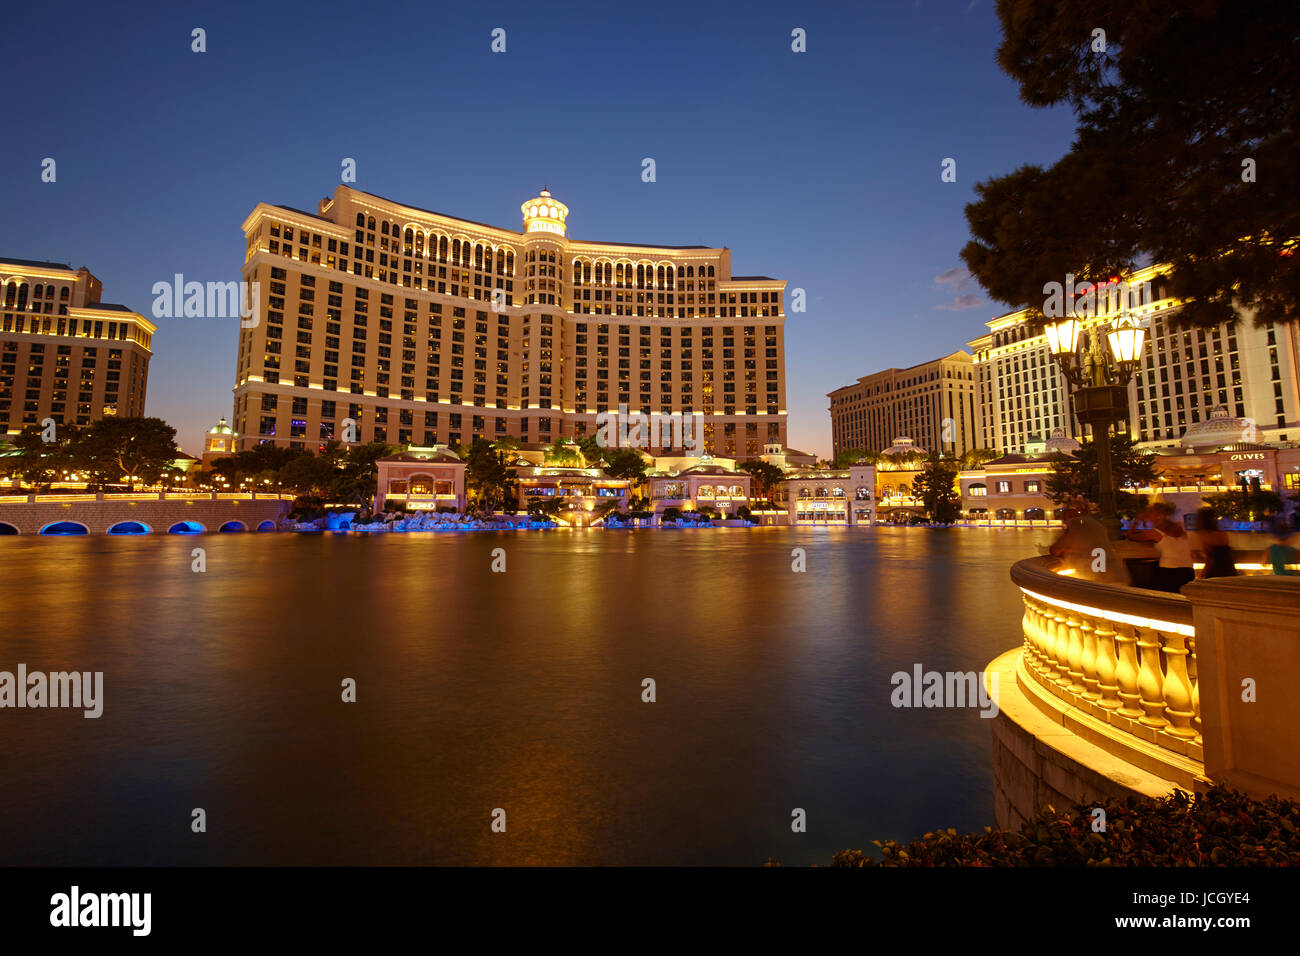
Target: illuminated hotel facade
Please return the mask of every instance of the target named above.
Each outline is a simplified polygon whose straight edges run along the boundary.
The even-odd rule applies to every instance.
[[[1250,424],[1239,440],[1268,443],[1300,440],[1300,344],[1296,324],[1255,326],[1251,315],[1210,329],[1179,329],[1174,321],[1181,303],[1169,296],[1156,266],[1128,275],[1125,296],[1098,296],[1098,315],[1081,320],[1084,332],[1128,312],[1147,330],[1147,345],[1128,389],[1129,420],[1119,426],[1145,447],[1158,449],[1176,446],[1187,427],[1212,416],[1216,407]],[[996,317],[987,324],[990,332],[971,342],[978,388],[979,446],[1005,454],[1033,454],[1058,427],[1074,438],[1090,437],[1074,418],[1070,390],[1048,348],[1046,336],[1031,327],[1027,310]]]
[[[906,369],[890,369],[860,378],[856,383],[829,392],[833,456],[852,450],[879,452],[892,445],[898,435],[907,435],[922,447],[956,457],[979,445],[978,395],[972,355],[962,351]]]
[[[523,204],[521,232],[441,215],[341,186],[312,213],[260,203],[245,221],[244,282],[257,284],[259,322],[240,330],[233,421],[240,450],[262,441],[310,449],[331,438],[409,445],[460,444],[512,435],[527,443],[597,435],[601,412],[640,411],[650,416],[651,451],[665,451],[660,416],[692,415],[705,451],[738,459],[757,458],[767,442],[786,442],[783,281],[761,276],[733,276],[728,248],[593,242],[567,238],[568,209],[547,191]]]
[[[108,415],[143,416],[152,340],[156,325],[124,306],[100,302],[102,283],[87,268],[41,261],[0,258],[0,434],[14,434],[29,426],[41,426],[46,419],[62,424],[84,425]]]

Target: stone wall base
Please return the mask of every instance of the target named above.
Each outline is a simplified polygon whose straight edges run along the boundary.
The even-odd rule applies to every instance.
[[[1015,829],[1049,805],[1061,809],[1105,798],[1121,798],[1133,795],[1161,798],[1180,788],[1176,782],[1142,769],[1080,737],[1045,715],[1018,684],[1016,670],[1023,649],[1017,648],[998,657],[986,671],[998,674],[998,715],[991,720],[995,810],[995,822],[1000,828]]]

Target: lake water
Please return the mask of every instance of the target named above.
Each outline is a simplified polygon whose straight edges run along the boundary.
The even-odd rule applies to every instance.
[[[974,671],[1019,642],[1021,606],[1007,570],[1050,537],[1047,531],[768,528],[395,535],[238,535],[0,539],[0,669],[103,671],[105,712],[96,720],[72,710],[0,709],[0,864],[692,864],[827,863],[835,851],[940,828],[981,829],[993,820],[989,722],[975,709],[895,709],[890,674],[911,669]],[[807,833],[791,832],[793,809],[807,811]],[[191,832],[192,809],[206,811],[207,833]],[[792,572],[792,548],[805,548],[807,572]],[[357,682],[357,702],[340,700],[345,677]],[[506,810],[506,833],[490,831],[495,808]],[[656,681],[656,703],[642,702],[642,679]],[[206,572],[192,571],[194,547],[206,549]],[[505,551],[506,572],[491,572],[496,547]]]

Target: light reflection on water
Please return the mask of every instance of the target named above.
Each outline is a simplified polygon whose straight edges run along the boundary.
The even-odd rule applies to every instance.
[[[977,830],[993,821],[988,724],[975,711],[893,709],[889,677],[898,669],[977,670],[1019,641],[1020,604],[1007,569],[1048,537],[1045,531],[774,528],[345,536],[225,535],[194,537],[0,539],[0,670],[104,670],[105,716],[89,721],[78,711],[0,710],[0,864],[153,864],[756,864],[771,856],[791,865],[827,861],[835,851],[949,826]],[[807,549],[807,574],[791,573],[793,547]],[[357,679],[358,703],[341,703],[340,682]],[[808,811],[808,833],[789,830],[794,807]],[[208,833],[190,833],[190,812],[207,812]],[[207,572],[190,571],[193,547],[206,548]],[[490,832],[490,813],[507,810],[507,833]],[[496,547],[506,548],[507,573],[489,572]],[[640,701],[644,677],[657,681],[657,703]]]

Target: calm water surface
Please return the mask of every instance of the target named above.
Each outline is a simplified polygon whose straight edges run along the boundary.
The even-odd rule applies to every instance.
[[[900,669],[977,670],[1019,641],[1020,604],[1007,570],[1049,536],[1043,531],[776,528],[343,536],[262,535],[120,538],[0,538],[0,669],[104,671],[104,715],[89,721],[78,711],[0,709],[0,864],[690,864],[825,863],[836,850],[949,826],[975,830],[993,822],[988,724],[976,711],[894,709],[889,676]],[[793,547],[806,548],[808,573],[791,573]],[[808,832],[791,833],[791,809],[807,810]],[[490,573],[493,548],[506,548],[507,573]],[[208,833],[190,832],[191,810],[207,811]],[[342,704],[340,682],[357,680],[358,703]],[[191,548],[206,548],[206,573],[191,571]],[[657,703],[640,701],[644,677],[657,681]],[[490,832],[490,814],[506,809],[507,833]]]

